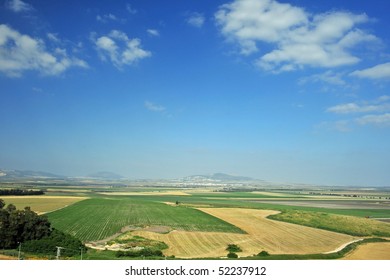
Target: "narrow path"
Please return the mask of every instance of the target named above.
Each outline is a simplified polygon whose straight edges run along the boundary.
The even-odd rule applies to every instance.
[[[354,240],[346,243],[342,245],[336,249],[335,250],[324,253],[324,254],[328,254],[335,253],[342,250],[343,249],[349,245],[356,242],[362,241],[364,239],[356,239],[358,240]]]

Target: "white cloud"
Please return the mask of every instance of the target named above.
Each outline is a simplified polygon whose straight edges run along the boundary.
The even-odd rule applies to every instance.
[[[57,34],[51,33],[47,33],[47,35],[48,39],[56,43],[59,43],[60,41],[60,39],[59,39]]]
[[[300,69],[306,66],[328,68],[357,63],[361,59],[350,52],[352,48],[363,42],[376,41],[376,37],[358,29],[357,25],[368,21],[368,17],[364,14],[358,15],[346,12],[340,12],[334,11],[323,14],[311,15],[302,8],[285,3],[280,3],[274,0],[236,0],[229,4],[222,5],[215,15],[216,20],[222,34],[230,40],[239,44],[241,54],[248,55],[258,52],[260,43],[271,45],[273,49],[257,59],[256,64],[263,69],[275,72],[290,71]]]
[[[390,96],[384,95],[373,100],[367,101],[356,102],[341,104],[328,108],[326,111],[330,113],[348,115],[354,114],[355,115],[361,115],[359,116],[355,116],[348,120],[340,120],[334,123],[342,123],[344,128],[350,129],[350,125],[355,124],[362,126],[364,125],[368,125],[385,126],[390,125],[390,104],[388,101],[390,100]]]
[[[160,34],[158,30],[154,29],[147,29],[147,33],[152,36],[160,36]]]
[[[0,25],[0,71],[6,75],[12,77],[20,77],[24,71],[33,70],[38,71],[46,75],[58,75],[66,71],[71,67],[78,67],[87,68],[88,66],[86,62],[77,58],[69,57],[64,49],[55,49],[51,52],[46,49],[45,42],[41,39],[36,39],[26,35],[22,34],[6,25]]]
[[[351,73],[352,76],[355,76],[360,78],[377,79],[390,79],[390,62],[388,63],[380,64],[373,67],[362,70],[358,70]]]
[[[390,113],[383,113],[385,114],[373,115],[366,115],[362,117],[356,119],[356,122],[360,125],[369,125],[386,126],[390,126]]]
[[[18,13],[21,12],[27,12],[33,10],[33,8],[31,5],[20,0],[11,0],[6,2],[6,7],[14,12]]]
[[[145,101],[144,105],[146,109],[151,110],[149,111],[159,112],[163,112],[167,109],[166,108],[160,105],[156,104],[153,103],[149,101]]]
[[[110,21],[121,22],[123,23],[127,21],[124,19],[119,18],[113,14],[109,13],[109,14],[102,15],[98,15],[96,16],[96,20],[102,23],[106,23]]]
[[[140,39],[136,38],[130,39],[124,32],[116,30],[112,30],[108,35],[100,37],[94,40],[101,59],[105,61],[108,59],[118,68],[120,68],[125,65],[131,65],[142,59],[146,58],[151,56],[151,52],[146,50],[142,49]]]
[[[322,82],[333,85],[340,86],[345,86],[347,85],[345,81],[343,79],[343,73],[336,73],[330,70],[320,74],[316,74],[306,77],[300,79],[299,82],[301,84],[305,84],[309,82]]]
[[[195,27],[200,28],[204,25],[205,21],[205,19],[204,15],[196,12],[194,13],[192,13],[187,19],[187,23]]]
[[[327,109],[327,113],[328,112],[340,114],[363,113],[368,112],[381,112],[385,111],[390,110],[390,103],[383,104],[377,105],[359,105],[355,103],[348,103],[346,104],[342,104],[331,107]]]

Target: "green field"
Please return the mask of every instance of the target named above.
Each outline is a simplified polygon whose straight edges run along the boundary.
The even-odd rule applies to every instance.
[[[286,210],[281,213],[276,215],[270,216],[271,219],[282,221],[303,225],[323,229],[347,234],[355,236],[367,236],[390,237],[390,223],[385,223],[371,219],[341,215],[317,212]]]
[[[167,226],[173,229],[179,229],[193,231],[213,231],[243,233],[240,229],[228,223],[195,209],[186,207],[176,207],[167,205],[162,203],[124,198],[91,198],[91,199],[79,202],[68,207],[48,214],[49,219],[54,227],[71,234],[85,241],[101,240],[118,232],[125,226],[144,227],[152,225],[156,226]]]
[[[188,196],[160,196],[156,195],[144,196],[128,196],[128,198],[136,199],[139,201],[168,202],[172,202],[179,201],[184,204],[188,204],[192,206],[201,205],[208,205],[211,207],[238,207],[256,209],[279,210],[277,211],[294,210],[314,212],[322,212],[332,214],[345,215],[349,216],[364,217],[370,216],[372,218],[390,218],[390,209],[343,209],[323,208],[303,206],[296,206],[275,204],[271,199],[268,203],[259,203],[251,201],[242,200],[241,197],[252,195],[240,193],[236,196],[236,192],[231,192],[231,193],[219,195],[215,193],[215,197],[210,197],[209,194],[199,194]],[[254,194],[252,198],[256,197],[261,198]]]

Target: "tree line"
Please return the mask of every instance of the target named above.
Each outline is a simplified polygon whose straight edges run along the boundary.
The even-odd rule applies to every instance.
[[[42,190],[34,190],[16,189],[0,189],[0,195],[5,196],[12,196],[10,195],[17,196],[35,195],[42,195],[46,193]]]

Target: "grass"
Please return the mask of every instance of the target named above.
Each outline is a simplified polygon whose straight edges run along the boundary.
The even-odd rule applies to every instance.
[[[122,198],[93,198],[76,203],[63,209],[48,214],[49,219],[53,227],[73,235],[84,241],[100,240],[108,237],[120,231],[122,227],[127,226],[144,227],[153,225],[170,227],[174,229],[178,229],[192,231],[208,231],[227,232],[244,233],[240,229],[226,222],[202,212],[196,209],[184,207],[173,207],[165,204],[136,199]]]
[[[321,212],[315,212],[291,210],[284,210],[282,213],[268,217],[275,220],[276,220],[308,226],[328,230],[347,234],[355,236],[367,236],[390,237],[390,223],[385,223],[365,218],[332,214]]]

